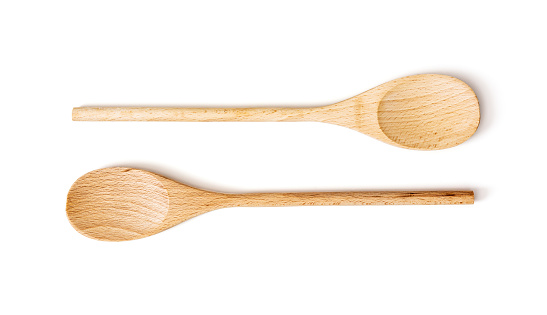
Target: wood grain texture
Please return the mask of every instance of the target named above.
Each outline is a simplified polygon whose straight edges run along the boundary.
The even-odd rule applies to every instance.
[[[270,193],[230,194],[207,191],[182,184],[153,173],[136,169],[117,167],[96,170],[83,175],[73,184],[68,194],[66,211],[70,222],[75,229],[82,234],[93,239],[109,241],[120,241],[138,239],[158,233],[198,215],[217,209],[229,207],[298,206],[356,205],[439,205],[472,204],[474,200],[473,191],[398,191],[376,192],[327,192],[305,193]]]
[[[312,121],[333,124],[353,129],[389,144],[409,149],[434,150],[453,147],[467,140],[477,129],[480,119],[480,112],[477,97],[468,85],[456,78],[444,75],[432,74],[421,74],[402,78],[390,81],[349,99],[330,105],[319,107],[291,108],[202,108],[180,107],[79,107],[73,109],[72,118],[76,121],[186,121],[190,122],[203,121]]]

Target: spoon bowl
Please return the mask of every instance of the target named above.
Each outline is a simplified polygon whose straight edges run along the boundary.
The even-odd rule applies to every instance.
[[[452,77],[435,75],[431,76],[425,76],[407,77],[389,89],[379,102],[377,111],[379,128],[383,134],[397,145],[405,148],[426,150],[452,147],[465,141],[474,133],[478,126],[480,115],[477,97],[471,88],[461,81]]]
[[[69,191],[67,202],[67,215],[72,225],[81,233],[92,238],[103,239],[105,235],[109,235],[115,240],[133,239],[145,234],[152,233],[160,227],[168,214],[169,204],[168,192],[157,178],[148,172],[132,171],[128,169],[113,169],[109,171],[97,171],[88,173],[77,180]]]
[[[290,108],[205,108],[183,107],[81,107],[73,109],[73,120],[80,121],[311,121],[335,124],[355,130],[392,145],[408,149],[427,150],[435,150],[453,147],[466,141],[477,129],[480,118],[479,104],[476,95],[470,87],[460,80],[450,76],[435,74],[421,74],[393,80],[346,100],[330,105],[318,107]]]
[[[381,205],[404,204],[473,204],[473,191],[428,191],[412,192],[408,191],[390,192],[332,192],[310,193],[268,193],[230,194],[207,191],[179,183],[159,175],[143,170],[119,167],[95,170],[80,177],[70,188],[67,198],[66,212],[71,225],[81,234],[94,239],[106,241],[121,241],[138,239],[158,233],[198,215],[220,208],[243,206],[291,206],[314,205]]]

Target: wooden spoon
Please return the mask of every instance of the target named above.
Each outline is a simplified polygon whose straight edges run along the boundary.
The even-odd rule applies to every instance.
[[[81,107],[73,109],[72,118],[76,121],[314,121],[335,124],[359,131],[389,144],[409,149],[434,150],[452,147],[462,143],[470,137],[478,127],[480,116],[478,101],[472,89],[463,82],[450,76],[434,74],[421,74],[393,80],[349,99],[330,105],[319,107],[295,108],[206,108],[156,107]]]
[[[267,206],[340,205],[427,205],[474,204],[474,195],[472,191],[426,191],[412,192],[408,191],[388,192],[328,192],[306,193],[265,193],[231,194],[212,192],[185,185],[147,171],[128,168],[116,167],[96,170],[83,175],[72,185],[67,198],[67,215],[73,227],[83,235],[97,240],[114,241],[134,240],[158,233],[198,215],[220,208],[244,206],[258,207]]]

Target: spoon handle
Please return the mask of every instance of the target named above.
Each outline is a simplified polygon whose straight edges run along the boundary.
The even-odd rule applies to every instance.
[[[331,192],[309,193],[263,193],[243,194],[235,195],[234,202],[236,206],[303,206],[307,205],[312,206],[343,205],[441,205],[474,204],[474,195],[473,191],[380,191],[378,192]]]
[[[173,107],[75,107],[72,112],[72,119],[75,121],[176,121],[195,122],[218,121],[292,121],[312,120],[305,117],[308,114],[313,113],[313,108],[195,108]]]

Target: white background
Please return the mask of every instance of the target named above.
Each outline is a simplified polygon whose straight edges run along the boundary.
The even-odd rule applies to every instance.
[[[460,1],[2,1],[0,5],[0,125],[1,131],[0,312],[6,314],[547,314],[547,217],[545,201],[545,157],[546,19],[540,1]],[[138,104],[216,106],[320,106],[343,100],[389,80],[418,73],[438,73],[456,76],[469,84],[479,96],[482,119],[476,134],[464,144],[447,150],[424,152],[392,147],[349,129],[320,123],[175,123],[71,122],[71,107],[86,105]],[[99,242],[80,235],[70,226],[65,214],[66,195],[72,183],[87,171],[110,166],[127,166],[146,169],[198,187],[225,192],[322,191],[403,189],[474,189],[477,203],[471,206],[412,206],[241,208],[224,209],[205,214],[158,235],[135,241],[117,243]]]

